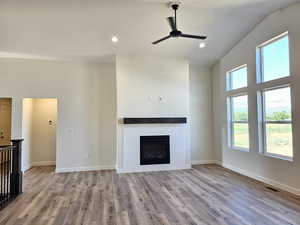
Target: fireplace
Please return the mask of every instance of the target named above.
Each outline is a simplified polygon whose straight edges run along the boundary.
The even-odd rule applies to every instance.
[[[140,165],[165,164],[170,164],[170,136],[166,135],[162,135],[160,136],[140,136]]]

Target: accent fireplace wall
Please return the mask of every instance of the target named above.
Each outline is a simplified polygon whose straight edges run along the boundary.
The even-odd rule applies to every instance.
[[[174,58],[138,56],[123,56],[117,55],[116,60],[117,102],[117,116],[118,120],[117,129],[117,172],[134,172],[166,170],[190,168],[190,146],[189,141],[190,137],[189,120],[190,122],[189,79],[189,65],[188,61],[184,59]],[[170,136],[170,164],[161,164],[141,165],[140,160],[140,136],[160,136]],[[167,116],[169,119],[165,120]]]

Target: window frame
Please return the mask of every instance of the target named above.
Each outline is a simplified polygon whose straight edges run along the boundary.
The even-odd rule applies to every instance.
[[[240,89],[247,88],[248,86],[248,68],[247,64],[243,64],[243,65],[236,67],[228,71],[227,70],[226,77],[226,91],[235,91]],[[232,78],[232,73],[241,69],[244,69],[242,68],[246,68],[246,86],[241,87],[234,89],[232,89],[232,83],[233,85]]]
[[[259,152],[264,155],[270,157],[286,160],[291,161],[293,161],[293,157],[291,157],[279,154],[271,153],[267,151],[267,138],[266,125],[269,124],[291,124],[292,130],[292,140],[293,138],[293,123],[292,96],[292,92],[291,85],[289,84],[283,84],[285,85],[281,85],[277,86],[277,85],[266,88],[262,88],[264,89],[258,91],[258,96],[260,104],[258,104],[258,117],[260,121],[259,128],[260,129],[259,134],[259,141],[260,145]],[[291,96],[291,120],[289,121],[268,121],[266,118],[266,113],[265,96],[265,92],[274,90],[283,89],[285,88],[290,88]],[[293,155],[294,157],[294,146],[292,146]]]
[[[271,82],[275,80],[284,79],[291,76],[292,72],[291,71],[291,67],[290,40],[289,32],[287,31],[284,32],[260,44],[256,47],[256,62],[257,66],[256,67],[257,71],[256,78],[257,84]],[[263,53],[262,49],[267,46],[281,39],[282,39],[287,36],[288,37],[289,43],[289,62],[290,74],[287,76],[267,81],[264,81],[264,60]]]
[[[292,146],[293,157],[267,152],[267,145],[266,118],[266,110],[264,93],[267,91],[279,89],[289,87],[291,94],[291,121],[287,124],[291,124],[292,130],[292,139],[295,140],[293,116],[293,89],[292,84],[293,74],[292,70],[291,39],[288,31],[286,31],[268,40],[257,46],[256,51],[256,68],[257,70],[256,75],[257,107],[257,118],[258,130],[257,137],[258,141],[259,153],[265,156],[279,159],[289,161],[293,161],[295,150],[294,141]],[[288,36],[289,44],[289,64],[290,74],[287,76],[266,81],[264,81],[263,74],[263,58],[261,49],[266,46],[275,42],[285,37]],[[278,121],[274,121],[274,123],[279,124]]]
[[[227,97],[227,130],[228,134],[227,136],[228,142],[227,140],[228,146],[229,148],[233,150],[237,150],[245,152],[249,152],[250,150],[250,133],[249,114],[249,97],[247,92],[238,92],[240,93],[229,95]],[[247,98],[247,104],[248,118],[247,122],[238,121],[234,121],[233,116],[233,108],[232,99],[236,97],[240,97],[242,96],[246,96]],[[247,148],[236,146],[235,147],[234,140],[234,123],[247,123],[248,125],[248,129],[249,147]]]

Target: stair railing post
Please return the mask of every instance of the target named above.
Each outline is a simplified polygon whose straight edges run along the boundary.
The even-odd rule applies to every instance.
[[[13,148],[12,153],[12,170],[10,184],[10,191],[11,197],[15,197],[20,194],[22,193],[22,178],[23,174],[21,168],[21,163],[22,145],[23,139],[14,139],[13,141],[12,139],[12,144]]]

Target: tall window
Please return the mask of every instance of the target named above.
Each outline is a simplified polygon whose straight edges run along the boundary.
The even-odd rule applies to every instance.
[[[287,159],[293,159],[292,115],[291,106],[290,70],[289,49],[289,38],[287,32],[265,43],[258,47],[258,83],[259,87],[258,94],[258,112],[260,135],[259,134],[260,147],[260,151],[266,155]]]
[[[249,135],[248,114],[248,96],[246,95],[242,95],[240,96],[232,96],[229,98],[230,112],[229,118],[230,124],[230,139],[231,147],[235,149],[245,150],[249,149]]]
[[[226,86],[227,94],[228,124],[228,143],[230,148],[240,150],[249,151],[249,135],[248,112],[248,106],[247,83],[247,67],[248,66],[244,65],[239,67],[228,72],[226,78],[227,88]]]

